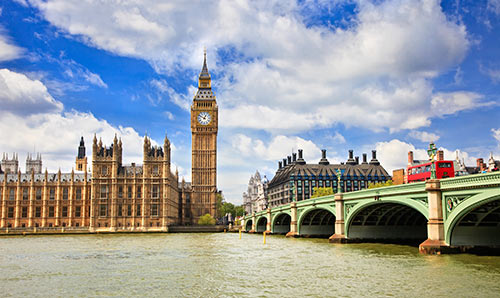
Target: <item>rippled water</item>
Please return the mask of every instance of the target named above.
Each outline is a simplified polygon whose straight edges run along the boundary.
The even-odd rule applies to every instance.
[[[269,296],[300,297],[348,297],[377,296],[413,297],[422,296],[447,297],[500,297],[500,257],[466,255],[423,256],[418,254],[418,248],[383,244],[355,244],[333,245],[322,239],[287,239],[282,236],[267,236],[267,244],[262,244],[262,235],[243,234],[241,241],[234,233],[213,234],[69,235],[55,236],[0,237],[0,292],[2,296],[41,296],[46,297],[121,296],[204,297],[265,297]]]

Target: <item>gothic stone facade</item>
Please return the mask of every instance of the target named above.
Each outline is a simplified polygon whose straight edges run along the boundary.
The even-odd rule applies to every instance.
[[[152,146],[150,139],[146,135],[143,146],[143,165],[122,165],[122,141],[116,137],[108,148],[94,136],[92,147],[92,158],[91,171],[88,171],[83,137],[81,140],[76,161],[77,172],[65,173],[41,173],[41,155],[34,158],[29,155],[26,165],[27,173],[22,174],[18,168],[18,159],[15,154],[11,160],[5,154],[0,169],[0,228],[4,232],[14,229],[29,229],[41,231],[57,228],[68,231],[167,231],[169,225],[188,224],[196,224],[199,217],[207,213],[216,216],[216,154],[218,119],[218,108],[211,87],[211,81],[206,64],[206,54],[199,80],[199,89],[193,101],[191,116],[192,137],[193,183],[179,182],[178,173],[171,173],[170,141],[166,136],[162,147]]]

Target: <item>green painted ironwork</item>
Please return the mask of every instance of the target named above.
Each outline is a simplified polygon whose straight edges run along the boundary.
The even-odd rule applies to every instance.
[[[300,222],[308,212],[317,209],[325,209],[337,216],[335,208],[335,196],[342,195],[345,230],[346,237],[349,237],[349,224],[356,214],[366,208],[375,204],[393,203],[407,206],[418,211],[427,218],[429,206],[425,182],[397,185],[372,189],[368,189],[293,202],[297,209],[297,230],[300,234]],[[439,181],[442,199],[445,240],[449,245],[454,226],[469,212],[477,207],[495,200],[500,200],[500,172],[489,173],[442,179]],[[274,221],[280,214],[285,213],[291,216],[291,203],[270,209],[272,230],[274,227]],[[267,209],[244,217],[245,221],[254,219],[256,224],[260,218],[267,216]]]

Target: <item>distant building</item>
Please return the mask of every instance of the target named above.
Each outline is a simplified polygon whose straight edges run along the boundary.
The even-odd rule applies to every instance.
[[[250,179],[248,185],[247,192],[243,192],[243,202],[246,215],[254,212],[258,212],[263,210],[267,208],[267,189],[269,181],[267,180],[266,176],[262,179],[260,174],[257,170],[256,172]]]
[[[380,164],[376,157],[376,151],[372,149],[372,159],[368,163],[366,153],[363,154],[363,159],[360,164],[359,157],[353,157],[353,150],[349,150],[349,157],[347,162],[339,164],[330,164],[326,156],[326,150],[322,150],[322,157],[318,164],[307,164],[303,157],[303,151],[298,149],[298,160],[296,152],[279,162],[278,163],[278,169],[273,179],[269,182],[268,191],[269,206],[272,207],[288,203],[292,201],[292,193],[297,201],[306,200],[310,198],[315,187],[332,187],[334,192],[338,192],[341,188],[343,192],[355,191],[367,188],[369,183],[384,182],[391,179],[390,175],[386,171]],[[340,183],[337,182],[337,172],[340,172]]]

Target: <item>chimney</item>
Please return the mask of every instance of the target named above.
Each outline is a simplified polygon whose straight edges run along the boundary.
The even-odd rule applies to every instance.
[[[359,164],[359,156],[356,156],[355,159],[356,164]]]
[[[287,160],[289,166],[290,164],[291,166],[292,162],[291,156],[287,156]]]
[[[306,164],[306,162],[303,158],[303,151],[304,150],[300,149],[298,151],[298,159],[296,163],[299,164]]]
[[[483,159],[482,158],[478,158],[476,161],[476,164],[478,168],[482,168],[481,167],[483,163]]]
[[[378,165],[380,164],[376,157],[376,150],[372,150],[372,160],[371,158],[370,164]]]
[[[414,152],[410,151],[408,153],[408,166],[412,166],[413,164],[414,158],[413,153]]]
[[[366,164],[367,162],[367,154],[365,153],[363,153],[363,164]]]
[[[285,157],[283,160],[283,167],[286,167],[287,165],[287,160]]]
[[[353,157],[353,151],[352,149],[347,152],[349,152],[348,155],[348,159],[346,163],[346,164],[351,165],[355,165],[356,163],[355,159]]]
[[[443,161],[444,159],[444,154],[443,150],[439,150],[438,152],[437,150],[437,161]]]
[[[278,163],[278,169],[281,169],[282,167],[282,163],[280,160]]]
[[[324,149],[320,150],[322,151],[322,157],[320,161],[319,162],[320,165],[329,165],[329,162],[326,157],[326,150]]]
[[[295,163],[297,160],[297,153],[293,153],[292,156],[292,161]]]

